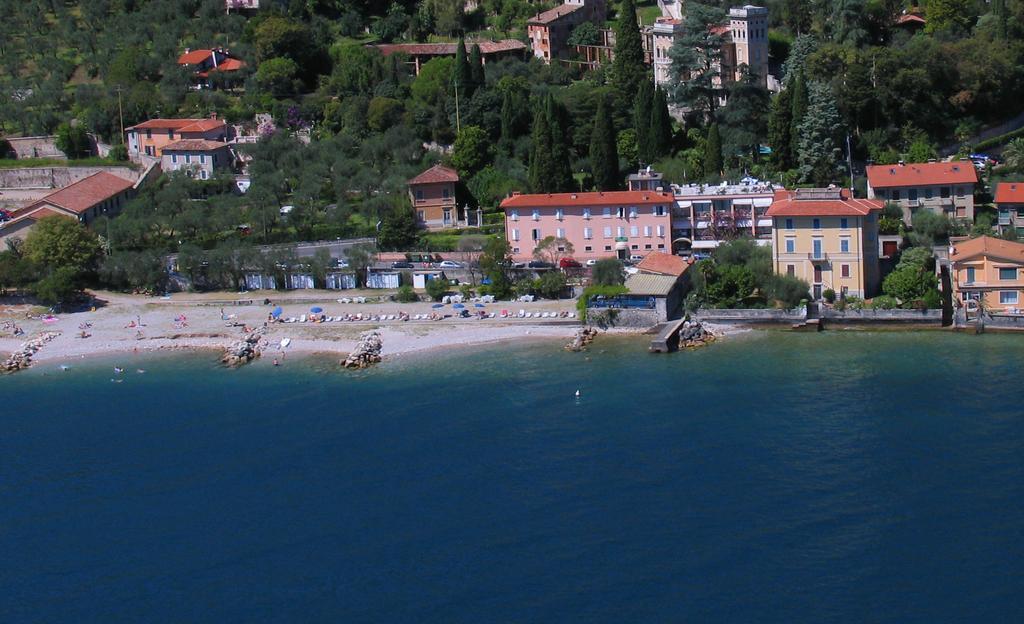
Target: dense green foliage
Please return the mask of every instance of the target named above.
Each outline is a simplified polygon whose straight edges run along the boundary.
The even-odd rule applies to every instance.
[[[591,279],[592,284],[600,286],[618,286],[623,284],[625,280],[624,266],[618,258],[604,258],[597,261],[592,268]]]
[[[472,3],[449,0],[270,2],[254,15],[225,14],[221,0],[31,0],[11,4],[0,25],[0,132],[11,134],[55,134],[72,158],[90,154],[87,132],[117,147],[121,110],[125,127],[155,117],[218,115],[255,133],[254,114],[271,113],[276,128],[260,128],[261,142],[242,148],[250,160],[251,188],[241,196],[227,177],[206,181],[169,177],[143,190],[116,219],[101,218],[91,227],[104,238],[106,257],[99,267],[101,278],[118,287],[161,287],[155,253],[183,251],[196,275],[216,284],[238,284],[240,259],[250,258],[252,245],[378,234],[386,248],[458,247],[459,235],[417,233],[405,181],[439,161],[459,169],[458,205],[484,208],[489,233],[500,229],[499,202],[513,189],[543,192],[622,188],[622,171],[649,161],[673,182],[708,181],[750,175],[790,183],[845,184],[845,144],[849,136],[854,160],[926,160],[942,146],[960,143],[1016,112],[1024,92],[1024,3],[1013,0],[979,4],[958,0],[935,0],[927,5],[928,30],[916,34],[894,25],[902,3],[840,0],[812,3],[799,0],[770,4],[772,66],[782,66],[783,92],[770,97],[759,81],[719,76],[725,3],[686,3],[687,32],[671,53],[673,86],[652,92],[632,0],[617,3],[615,62],[590,72],[529,58],[483,62],[476,39],[524,36],[526,19],[556,1],[488,0]],[[193,77],[175,62],[183,50],[224,46],[247,64],[240,72],[211,75],[212,88],[192,89]],[[416,77],[400,53],[384,57],[368,42],[468,40],[455,57],[429,60]],[[910,236],[915,245],[945,240],[958,226],[922,216]],[[718,263],[723,285],[710,290],[723,300],[748,295],[746,274]],[[800,284],[774,284],[754,272],[754,287],[763,297],[793,302]],[[1024,146],[1012,143],[1005,153],[1010,170],[1024,168]],[[572,33],[577,43],[597,43],[597,27],[587,24]],[[5,256],[11,282],[24,281],[23,260]],[[682,125],[668,117],[668,101],[692,110]],[[493,290],[512,288],[496,259]],[[994,138],[1002,145],[1020,133]]]
[[[721,245],[714,250],[711,258],[699,261],[690,270],[693,287],[686,306],[692,309],[697,306],[720,308],[759,308],[770,304],[790,308],[797,306],[801,301],[809,299],[809,287],[806,282],[786,275],[777,275],[772,271],[771,248],[757,245],[750,239],[738,239]]]
[[[883,288],[885,295],[891,297],[904,307],[936,307],[939,300],[937,289],[938,282],[934,270],[934,259],[929,249],[921,247],[913,247],[904,251],[894,271],[884,279]]]

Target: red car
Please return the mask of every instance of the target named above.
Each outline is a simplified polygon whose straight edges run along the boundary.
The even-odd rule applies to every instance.
[[[561,258],[559,262],[559,268],[563,269],[572,268],[581,268],[582,264],[574,259],[566,257],[567,258]]]

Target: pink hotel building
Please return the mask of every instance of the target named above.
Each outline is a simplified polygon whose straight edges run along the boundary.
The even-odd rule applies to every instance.
[[[526,260],[531,258],[537,243],[548,236],[567,239],[574,246],[574,258],[581,260],[596,259],[613,255],[624,258],[634,255],[645,255],[652,251],[671,252],[673,194],[667,192],[649,191],[615,191],[553,194],[514,194],[503,201],[501,205],[504,211],[506,237],[515,260]]]

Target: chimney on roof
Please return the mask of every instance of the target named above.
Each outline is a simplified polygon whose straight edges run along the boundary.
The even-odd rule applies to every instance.
[[[570,195],[571,199],[575,200],[577,199],[577,195],[574,193]]]
[[[190,48],[186,47],[184,51],[185,54],[188,54],[190,52]]]
[[[898,163],[898,165],[902,167],[906,165],[905,161],[901,160],[899,160]]]

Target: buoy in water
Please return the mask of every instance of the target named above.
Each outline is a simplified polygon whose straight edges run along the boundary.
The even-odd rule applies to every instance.
[[[575,393],[575,397],[578,398],[580,398],[581,394],[580,390],[578,388]]]

